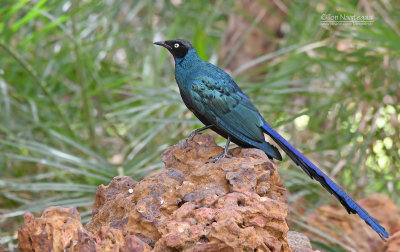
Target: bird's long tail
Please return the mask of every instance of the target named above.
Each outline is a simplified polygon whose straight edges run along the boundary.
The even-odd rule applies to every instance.
[[[339,186],[334,182],[325,174],[319,169],[309,160],[295,148],[278,133],[270,126],[264,121],[263,128],[268,135],[283,149],[288,156],[308,174],[311,178],[315,179],[320,182],[323,187],[324,187],[339,200],[341,204],[345,207],[349,214],[353,213],[357,213],[362,219],[376,231],[383,240],[386,240],[383,238],[388,238],[388,234],[384,228],[365,210],[353,199]]]

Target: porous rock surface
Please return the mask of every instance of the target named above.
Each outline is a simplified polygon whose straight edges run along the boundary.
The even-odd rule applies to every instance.
[[[400,250],[400,230],[390,236],[388,242],[386,246],[386,252],[399,252]]]
[[[291,248],[292,252],[308,252],[313,251],[310,242],[309,238],[304,234],[297,232],[293,231],[289,231],[287,234],[287,238],[289,243],[289,247]]]
[[[288,226],[285,219],[287,214],[286,191],[281,182],[274,163],[261,150],[236,148],[229,151],[234,157],[222,159],[215,163],[207,163],[210,156],[220,154],[223,149],[216,145],[212,137],[206,134],[196,135],[192,141],[182,141],[168,149],[162,156],[166,168],[156,175],[137,182],[128,177],[115,177],[108,186],[100,186],[96,195],[92,219],[84,228],[81,224],[79,214],[75,208],[52,207],[44,211],[41,217],[35,218],[29,212],[25,216],[25,223],[19,230],[18,237],[20,251],[205,251],[291,251],[287,239]],[[309,243],[304,245],[292,240],[293,246],[300,246],[297,251],[312,251]]]

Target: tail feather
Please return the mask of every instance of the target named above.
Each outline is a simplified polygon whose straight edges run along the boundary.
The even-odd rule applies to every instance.
[[[325,174],[320,170],[310,161],[287,141],[278,133],[270,126],[264,121],[263,128],[268,135],[281,147],[290,158],[308,174],[311,178],[315,179],[320,182],[323,187],[337,198],[340,202],[346,209],[349,214],[353,213],[357,213],[374,231],[376,231],[383,240],[389,236],[385,229],[365,210],[353,199],[339,186],[334,182]]]

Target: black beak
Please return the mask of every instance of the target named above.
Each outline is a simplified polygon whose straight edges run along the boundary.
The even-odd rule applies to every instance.
[[[157,41],[159,42],[154,42],[155,45],[158,45],[164,47],[169,50],[172,49],[169,45],[164,42],[166,41]]]

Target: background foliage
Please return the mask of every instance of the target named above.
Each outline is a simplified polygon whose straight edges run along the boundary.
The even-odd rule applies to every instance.
[[[173,67],[166,51],[152,45],[152,41],[178,37],[191,40],[202,58],[220,65],[218,54],[229,13],[242,13],[233,1],[168,1],[158,0],[136,1],[108,0],[81,1],[77,0],[2,0],[0,7],[0,244],[13,249],[17,229],[26,211],[39,212],[51,205],[78,206],[85,222],[90,218],[90,208],[98,184],[106,184],[116,175],[127,175],[138,179],[156,169],[163,168],[159,155],[170,145],[185,137],[200,124],[182,104],[173,75]],[[288,10],[284,23],[283,38],[273,38],[280,44],[277,51],[257,58],[232,72],[238,83],[251,98],[268,121],[357,198],[376,192],[387,194],[399,205],[400,177],[400,131],[400,59],[399,5],[386,1],[295,1],[283,4]],[[334,202],[320,186],[289,161],[280,163],[283,179],[290,192],[289,202],[304,198],[309,212],[320,205]],[[322,13],[348,13],[363,16],[367,12],[374,14],[373,26],[342,26],[320,27]],[[301,227],[304,216],[298,216],[294,210],[292,217]]]

